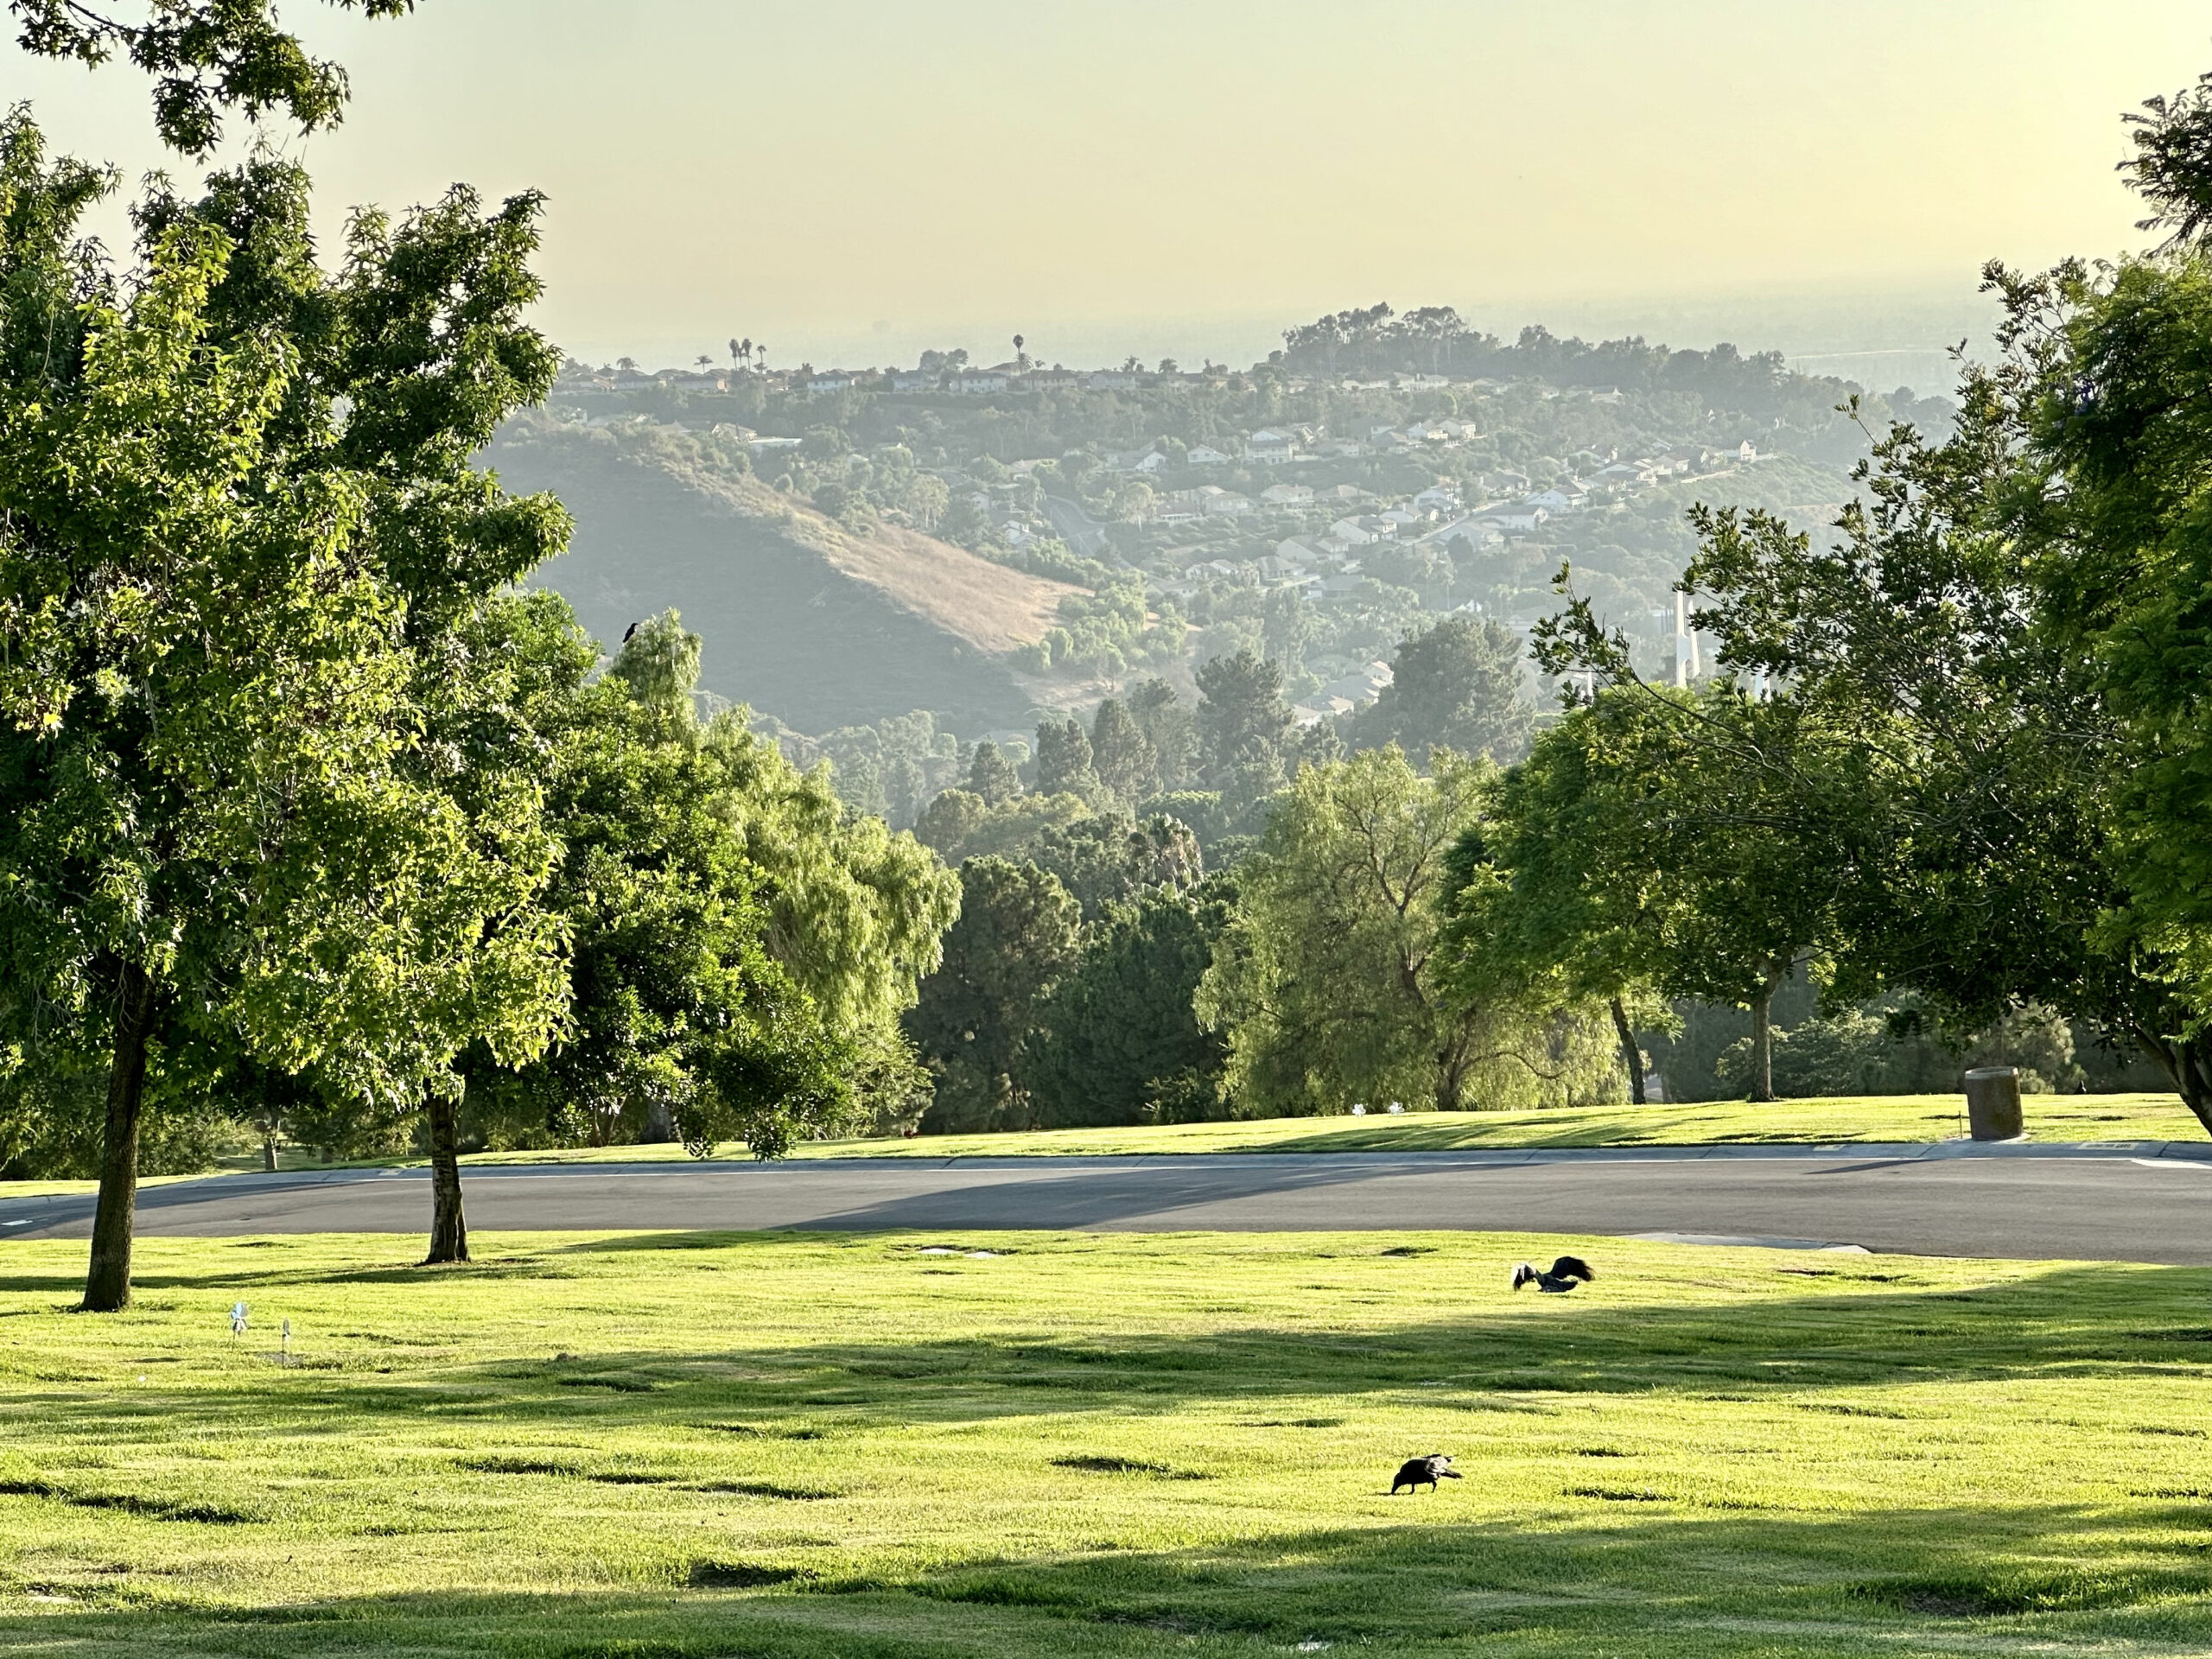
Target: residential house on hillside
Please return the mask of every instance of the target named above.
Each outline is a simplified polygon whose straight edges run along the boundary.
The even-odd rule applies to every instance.
[[[1271,429],[1263,429],[1249,435],[1246,441],[1246,454],[1250,461],[1258,465],[1285,465],[1294,459],[1297,453],[1296,441],[1292,434]]]
[[[1008,385],[1007,377],[1003,374],[988,372],[975,372],[958,374],[949,378],[944,390],[957,396],[979,396],[994,395],[1006,391]]]
[[[1330,535],[1341,544],[1353,547],[1367,545],[1377,538],[1376,535],[1367,529],[1357,519],[1348,518],[1336,521],[1330,528]]]
[[[1315,499],[1315,493],[1311,486],[1301,485],[1278,484],[1268,486],[1261,493],[1260,500],[1268,505],[1278,507],[1295,507],[1311,505]]]
[[[1185,456],[1185,465],[1191,467],[1216,467],[1228,464],[1231,458],[1223,452],[1206,444],[1198,444],[1188,448]]]
[[[1476,525],[1491,527],[1510,534],[1530,534],[1550,516],[1543,506],[1524,504],[1489,510],[1478,516]]]
[[[1241,517],[1250,514],[1255,510],[1255,504],[1249,497],[1234,492],[1215,491],[1205,503],[1205,510],[1208,514]]]
[[[1348,714],[1372,704],[1393,681],[1393,671],[1386,662],[1374,661],[1325,685],[1311,697],[1294,708],[1294,716],[1299,724],[1312,727],[1324,719]]]

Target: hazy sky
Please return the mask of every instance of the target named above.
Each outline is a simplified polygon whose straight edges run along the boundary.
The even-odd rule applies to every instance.
[[[2136,208],[2112,170],[2125,149],[2119,113],[2212,67],[2212,10],[2190,0],[426,0],[412,20],[367,25],[291,0],[286,16],[349,64],[357,96],[344,129],[300,145],[331,203],[417,201],[463,178],[496,194],[533,185],[550,193],[543,325],[575,352],[671,361],[744,334],[769,342],[777,363],[909,360],[922,344],[966,344],[990,360],[1020,329],[1046,359],[1089,362],[1132,350],[1250,359],[1285,323],[1351,303],[1452,303],[1488,327],[1644,327],[1686,344],[1725,335],[1802,352],[1934,343],[1972,317],[1974,271],[1991,255],[2025,263],[2134,246]],[[0,55],[0,95],[29,97],[62,146],[140,168],[159,162],[136,73],[36,65]]]

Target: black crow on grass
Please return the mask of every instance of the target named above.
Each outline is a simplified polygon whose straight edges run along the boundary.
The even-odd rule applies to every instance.
[[[1452,1467],[1452,1459],[1446,1454],[1431,1454],[1408,1460],[1398,1471],[1389,1495],[1395,1496],[1402,1487],[1412,1492],[1421,1484],[1427,1484],[1434,1492],[1440,1478],[1464,1478]]]
[[[1594,1281],[1594,1271],[1579,1257],[1561,1255],[1548,1270],[1540,1270],[1529,1262],[1521,1263],[1514,1271],[1512,1287],[1516,1291],[1525,1284],[1534,1281],[1542,1292],[1564,1294],[1573,1290],[1577,1281]]]

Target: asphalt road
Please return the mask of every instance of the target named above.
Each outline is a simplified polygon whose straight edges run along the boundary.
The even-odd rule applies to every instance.
[[[1686,1237],[1955,1255],[2212,1263],[2212,1147],[2163,1143],[2118,1148],[1745,1147],[1633,1151],[1048,1159],[483,1166],[465,1173],[468,1221],[478,1230],[1493,1230]],[[317,1231],[423,1232],[430,1204],[426,1173],[410,1169],[224,1177],[149,1187],[139,1195],[139,1230],[146,1235],[245,1236]],[[0,1199],[0,1238],[88,1236],[90,1197]]]

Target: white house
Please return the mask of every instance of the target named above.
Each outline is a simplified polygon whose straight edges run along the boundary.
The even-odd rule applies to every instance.
[[[1246,454],[1255,464],[1276,465],[1287,463],[1295,457],[1298,447],[1292,434],[1265,428],[1249,435],[1246,441]]]
[[[1337,520],[1331,527],[1330,534],[1342,544],[1354,547],[1370,544],[1377,537],[1351,518]]]
[[[1268,486],[1261,493],[1260,500],[1268,505],[1281,507],[1309,506],[1315,499],[1312,486],[1301,485],[1278,484]]]
[[[1736,459],[1744,465],[1756,462],[1758,458],[1758,452],[1754,443],[1748,438],[1741,442],[1736,451]]]
[[[1191,467],[1211,467],[1225,465],[1231,460],[1229,455],[1210,446],[1200,444],[1191,448],[1186,453],[1185,464]]]
[[[1493,527],[1508,533],[1523,534],[1531,533],[1550,516],[1542,506],[1524,505],[1503,508],[1484,513],[1477,521],[1478,525]]]
[[[946,384],[946,390],[956,396],[985,396],[1005,392],[1008,385],[1007,376],[997,373],[981,372],[963,373],[951,378]]]
[[[1446,486],[1434,486],[1421,492],[1414,498],[1412,505],[1414,510],[1421,512],[1449,512],[1456,511],[1460,504],[1459,493],[1456,488]]]
[[[1223,491],[1213,493],[1205,503],[1205,512],[1210,515],[1245,516],[1255,512],[1255,505],[1249,498],[1240,493]]]

